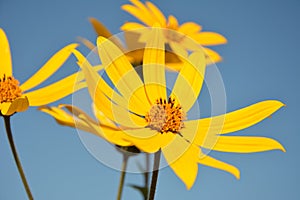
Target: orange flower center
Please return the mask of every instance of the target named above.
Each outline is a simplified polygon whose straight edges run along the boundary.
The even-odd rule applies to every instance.
[[[15,78],[11,76],[7,77],[4,74],[3,78],[0,78],[0,103],[9,102],[11,102],[15,100],[16,98],[21,97],[22,93],[22,91],[19,86],[19,81],[15,79]]]
[[[156,130],[162,133],[172,132],[173,133],[179,133],[180,129],[184,127],[183,119],[184,121],[186,116],[180,105],[175,103],[175,99],[173,99],[169,98],[168,101],[160,99],[156,100],[156,104],[152,105],[150,111],[146,114],[145,118],[148,123],[148,125],[151,129]]]

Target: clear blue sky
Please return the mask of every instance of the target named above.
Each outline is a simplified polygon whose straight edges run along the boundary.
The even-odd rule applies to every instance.
[[[169,168],[162,170],[159,177],[156,200],[175,199],[197,199],[264,200],[299,199],[300,162],[299,149],[300,136],[298,115],[300,98],[299,87],[299,66],[300,2],[296,0],[282,1],[278,0],[250,1],[226,0],[192,0],[160,1],[153,1],[167,14],[174,14],[181,22],[193,20],[203,26],[204,30],[220,32],[227,37],[229,44],[214,48],[225,58],[218,66],[224,81],[227,97],[227,107],[229,111],[266,99],[278,99],[288,105],[275,114],[272,118],[239,133],[242,134],[267,136],[279,140],[285,147],[287,152],[274,151],[254,154],[239,154],[213,153],[212,155],[236,166],[241,170],[241,179],[237,180],[230,174],[200,165],[197,181],[191,190],[187,191],[182,183]],[[37,111],[34,107],[25,112],[12,117],[13,131],[18,150],[35,199],[48,200],[115,199],[119,177],[119,172],[105,166],[92,157],[84,147],[74,129],[57,125],[51,117]],[[21,1],[13,0],[0,0],[0,26],[7,32],[11,47],[15,76],[22,82],[28,78],[56,51],[65,45],[75,41],[77,36],[83,36],[95,41],[95,35],[87,19],[92,16],[98,18],[114,33],[118,33],[123,22],[134,19],[119,7],[127,1],[116,0],[112,1],[97,0],[99,1],[57,0],[46,1],[34,0]],[[10,151],[4,130],[4,124],[0,122],[0,200],[18,200],[27,199],[22,185]],[[72,59],[57,74],[58,78],[77,70]],[[123,200],[142,199],[139,193],[126,186]],[[142,178],[138,175],[128,175],[125,183],[142,183]],[[70,103],[72,98],[68,97],[56,103]]]

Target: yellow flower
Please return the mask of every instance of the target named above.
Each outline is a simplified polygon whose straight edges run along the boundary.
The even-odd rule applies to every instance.
[[[217,33],[213,32],[202,32],[202,27],[194,22],[186,22],[180,25],[177,20],[173,15],[168,16],[168,20],[164,15],[154,4],[147,0],[144,4],[138,0],[129,0],[134,5],[127,4],[123,5],[122,9],[126,11],[135,17],[144,24],[133,22],[127,22],[120,28],[124,31],[136,30],[144,28],[147,26],[150,27],[157,23],[163,28],[166,28],[164,35],[173,51],[180,49],[195,50],[195,46],[185,39],[189,37],[196,41],[199,44],[203,46],[208,46],[225,44],[227,41],[225,37]],[[204,49],[206,54],[208,58],[207,63],[215,62],[219,62],[223,59],[219,54],[211,49],[205,47]]]
[[[43,82],[55,72],[59,69],[62,64],[67,60],[71,53],[77,46],[77,44],[71,44],[65,47],[58,52],[37,72],[29,79],[24,83],[20,85],[18,80],[13,76],[12,68],[12,64],[9,44],[5,33],[0,27],[0,115],[11,115],[17,112],[21,112],[26,110],[30,106],[38,106],[50,103],[60,99],[72,93],[78,89],[83,87],[83,84],[77,86],[77,89],[74,89],[74,85],[77,75],[78,74],[74,74],[46,87],[34,90],[35,91],[28,91],[37,86]]]
[[[272,114],[284,105],[280,102],[275,100],[263,101],[227,114],[202,119],[190,120],[187,114],[197,99],[201,89],[206,66],[204,54],[201,50],[194,52],[183,60],[183,66],[179,73],[171,94],[168,97],[165,77],[164,42],[160,29],[154,28],[145,49],[143,64],[143,81],[139,76],[124,54],[111,41],[99,36],[97,42],[100,57],[106,73],[116,89],[115,91],[92,67],[90,63],[77,51],[73,50],[76,56],[85,76],[89,92],[94,104],[97,121],[92,119],[82,111],[72,106],[52,107],[42,107],[41,110],[51,115],[61,124],[85,130],[100,136],[114,144],[122,146],[135,146],[144,152],[153,153],[161,150],[164,157],[177,176],[185,183],[187,190],[191,188],[196,178],[198,170],[198,163],[223,170],[233,174],[236,178],[240,177],[239,170],[235,167],[204,154],[200,148],[205,148],[224,152],[247,153],[258,152],[278,149],[285,151],[282,145],[275,140],[263,137],[233,136],[223,136],[225,134],[241,130],[258,123]],[[61,107],[66,107],[75,117],[64,111]]]

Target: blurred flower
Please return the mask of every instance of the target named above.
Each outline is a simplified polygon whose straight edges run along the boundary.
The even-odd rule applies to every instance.
[[[198,172],[198,163],[223,170],[233,174],[236,178],[240,177],[239,170],[235,167],[204,154],[202,148],[225,152],[246,153],[258,152],[278,149],[285,151],[282,145],[273,139],[263,137],[227,136],[221,135],[244,129],[258,123],[272,114],[284,105],[280,102],[275,100],[263,101],[227,114],[201,119],[189,120],[187,113],[197,100],[201,89],[205,72],[205,57],[203,51],[199,50],[182,60],[183,66],[178,75],[177,80],[169,97],[167,93],[165,75],[165,59],[164,42],[160,28],[154,28],[145,49],[143,61],[143,81],[139,76],[124,54],[110,41],[102,37],[98,37],[97,45],[100,50],[98,52],[106,73],[114,86],[110,86],[92,67],[90,63],[75,49],[74,52],[85,76],[89,92],[95,107],[95,114],[98,120],[96,121],[83,112],[72,106],[63,106],[73,113],[75,120],[79,120],[78,126],[73,122],[72,115],[68,114],[59,107],[44,107],[40,109],[50,114],[61,124],[74,127],[91,132],[104,138],[114,144],[121,146],[135,146],[143,152],[153,153],[161,150],[166,160],[175,173],[185,184],[188,190],[192,187]]]
[[[168,16],[168,20],[164,15],[159,8],[149,1],[146,1],[144,4],[138,0],[129,0],[134,5],[128,4],[122,5],[122,9],[126,11],[135,17],[144,24],[133,22],[126,22],[121,28],[121,30],[126,31],[134,30],[138,32],[147,26],[150,27],[157,23],[163,28],[165,28],[164,35],[173,51],[191,50],[194,51],[195,49],[194,43],[188,42],[190,41],[186,39],[189,37],[196,41],[200,45],[205,46],[209,46],[225,44],[227,41],[225,37],[217,33],[213,32],[202,32],[202,27],[194,22],[186,22],[180,25],[177,20],[173,15]],[[207,62],[208,64],[212,62],[216,63],[222,60],[221,56],[216,52],[211,49],[204,47],[205,52],[207,56]]]
[[[1,114],[6,116],[14,114],[16,112],[21,112],[26,110],[30,106],[38,106],[50,103],[60,99],[72,93],[78,89],[83,87],[83,84],[77,86],[77,88],[74,88],[74,85],[77,75],[76,73],[52,84],[42,88],[32,91],[28,91],[42,83],[61,67],[62,64],[67,60],[71,53],[78,45],[76,44],[71,44],[67,46],[62,49],[49,59],[45,65],[29,79],[24,83],[20,85],[18,80],[14,78],[12,71],[12,65],[10,49],[9,45],[8,40],[4,31],[0,28],[0,60],[1,64],[0,73],[0,108]]]

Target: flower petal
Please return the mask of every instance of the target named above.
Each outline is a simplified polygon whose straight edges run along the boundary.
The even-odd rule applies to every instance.
[[[199,51],[191,54],[188,59],[182,59],[183,65],[183,66],[179,73],[176,81],[172,91],[172,95],[174,95],[179,101],[181,105],[185,112],[188,112],[189,110],[197,99],[201,90],[204,79],[206,63],[205,58],[203,51]]]
[[[9,76],[12,76],[12,65],[10,49],[9,43],[5,33],[3,29],[0,28],[0,59],[1,63],[0,74],[0,78],[3,78],[4,73],[7,77]]]
[[[131,142],[139,149],[143,151],[148,153],[152,153],[156,152],[162,148],[169,145],[175,137],[178,137],[176,135],[170,132],[162,134],[161,133],[151,129],[147,128],[142,128],[144,129],[139,129],[123,130],[123,138]]]
[[[201,156],[198,161],[200,164],[215,168],[226,171],[230,173],[236,177],[238,179],[240,179],[240,171],[235,167],[231,165],[218,160],[206,155],[202,156]]]
[[[42,106],[38,108],[40,111],[50,115],[51,116],[55,119],[58,124],[65,126],[67,126],[78,129],[95,134],[97,132],[86,123],[82,120],[80,120],[73,118],[73,115],[58,107],[57,107]]]
[[[17,112],[22,112],[27,110],[29,106],[29,103],[27,98],[26,96],[24,97],[20,97],[11,102],[5,102],[0,105],[1,113],[2,115],[9,116]]]
[[[81,37],[77,37],[77,41],[78,40],[82,43],[88,48],[91,50],[95,49],[96,47],[92,42],[85,38]]]
[[[127,31],[136,29],[140,29],[145,28],[145,26],[139,23],[133,22],[127,22],[123,24],[120,29],[124,31]]]
[[[108,38],[123,51],[124,50],[123,46],[119,40],[115,37],[113,37],[113,36],[109,30],[98,20],[95,18],[89,18],[89,20],[98,36],[102,36],[103,37]]]
[[[89,20],[98,36],[102,36],[106,38],[108,38],[112,36],[112,33],[98,20],[96,18],[90,17]]]
[[[201,119],[200,122],[202,127],[209,127],[212,129],[219,129],[221,134],[225,134],[241,130],[249,127],[260,122],[261,121],[270,116],[284,105],[282,102],[275,100],[266,100],[243,108],[232,112],[227,113],[224,115],[217,116],[210,118]],[[219,122],[221,123],[214,123],[212,126],[211,121],[215,121],[214,120]],[[221,120],[220,119],[224,118],[224,120],[219,121]]]
[[[200,148],[194,145],[189,143],[179,136],[177,136],[170,144],[163,148],[162,149],[163,154],[166,160],[175,173],[185,184],[188,190],[189,189],[193,186],[193,185],[196,179],[198,171],[198,167],[197,163],[199,158],[198,159],[200,152]]]
[[[61,99],[85,87],[86,87],[86,83],[82,82],[77,84],[75,83],[79,80],[77,76],[81,74],[79,73],[75,73],[61,80],[42,88],[24,94],[28,97],[30,105],[31,106],[39,106],[48,104]]]
[[[207,64],[213,64],[219,62],[223,61],[222,60],[222,58],[216,51],[212,51],[214,50],[208,48],[204,48],[204,52],[205,50]]]
[[[150,13],[146,7],[140,2],[136,0],[131,0],[132,3],[136,5],[137,6],[135,6],[128,4],[122,5],[121,8],[125,11],[132,15],[138,19],[146,25],[148,26],[152,26],[153,22],[152,17]]]
[[[177,30],[179,25],[177,19],[172,15],[171,14],[168,18],[168,23],[167,28],[175,30]]]
[[[256,137],[236,136],[219,136],[217,142],[213,148],[214,151],[230,152],[239,153],[250,153],[266,151],[278,149],[283,151],[285,152],[284,148],[280,143],[275,140],[270,138],[260,137]]]
[[[86,81],[88,88],[89,93],[97,109],[102,111],[106,117],[115,122],[123,126],[130,127],[137,127],[144,126],[146,122],[142,117],[133,114],[128,111],[126,106],[120,107],[123,105],[128,105],[120,95],[115,91],[111,89],[108,85],[96,71],[91,66],[89,62],[85,60],[81,53],[77,51],[73,51],[79,61],[79,65],[82,69],[85,76]],[[111,101],[117,101],[116,102]]]
[[[156,21],[157,22],[159,22],[162,27],[166,27],[166,19],[164,15],[160,10],[159,8],[149,1],[146,1],[146,5],[152,14],[154,17],[155,15]]]
[[[105,70],[107,74],[111,80],[118,90],[126,100],[130,99],[133,91],[143,86],[143,82],[141,80],[139,76],[126,57],[113,43],[106,39],[102,37],[98,37],[97,42],[98,49],[99,55],[104,66],[105,66]],[[144,91],[139,90],[141,92],[134,97],[137,105],[144,105],[147,101],[147,97]]]
[[[192,37],[195,40],[200,44],[205,46],[214,45],[218,45],[227,43],[227,39],[223,36],[220,34],[213,32],[201,32],[196,34],[190,35],[188,36]]]
[[[71,55],[71,51],[75,49],[78,45],[79,44],[70,44],[62,49],[49,59],[43,67],[38,70],[35,74],[24,83],[20,86],[23,91],[25,91],[30,89],[38,85],[43,82],[59,69],[63,64],[69,57]]]
[[[145,85],[146,93],[152,105],[158,98],[166,99],[167,96],[166,91],[165,68],[165,59],[164,38],[162,34],[161,28],[157,27],[153,27],[151,32],[149,32],[147,40],[148,40],[144,53],[143,66],[143,76]]]
[[[186,35],[189,35],[195,33],[200,32],[202,28],[201,26],[193,22],[185,22],[187,23],[183,23],[178,29],[178,31]]]

